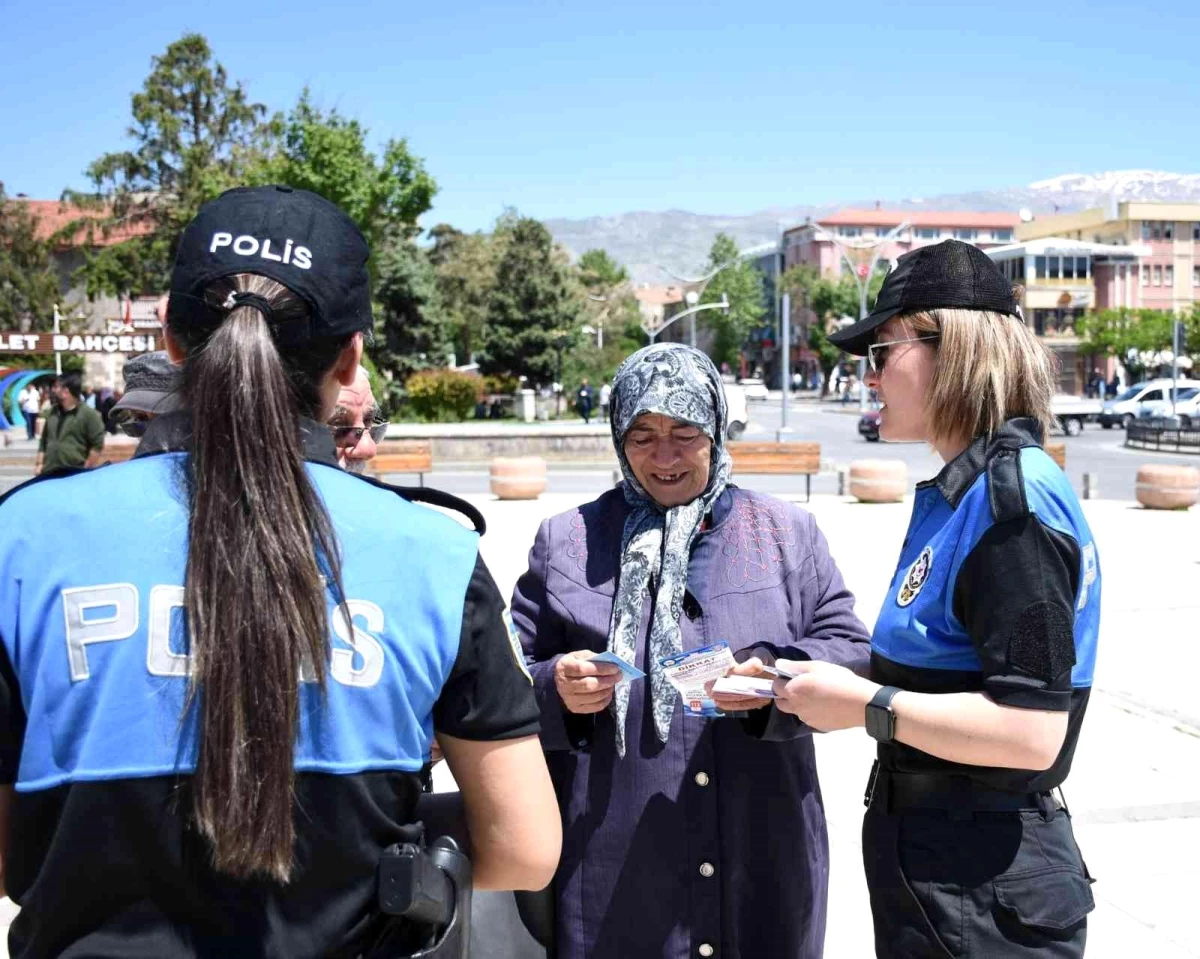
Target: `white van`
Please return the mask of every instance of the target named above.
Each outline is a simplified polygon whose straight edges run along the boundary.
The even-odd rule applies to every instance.
[[[1200,380],[1161,378],[1132,385],[1113,399],[1105,402],[1103,411],[1097,419],[1102,427],[1108,429],[1116,425],[1125,427],[1140,415],[1144,408],[1143,404],[1157,404],[1165,401],[1169,404],[1172,397],[1172,387],[1181,391],[1186,389],[1200,387]]]

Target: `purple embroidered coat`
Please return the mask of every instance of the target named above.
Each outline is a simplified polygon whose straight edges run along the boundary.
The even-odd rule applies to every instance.
[[[562,959],[686,959],[709,955],[729,959],[818,959],[822,953],[827,899],[828,843],[810,728],[771,706],[739,718],[685,719],[678,703],[666,745],[655,737],[646,681],[636,682],[628,714],[628,754],[617,758],[610,710],[585,717],[566,713],[555,691],[554,664],[567,650],[606,648],[624,521],[629,511],[619,488],[542,524],[511,603],[541,707],[543,741],[564,821],[563,855],[557,875],[557,955]],[[800,508],[769,496],[731,487],[717,501],[709,528],[699,535],[692,550],[681,628],[685,650],[727,639],[738,658],[828,659],[865,672],[870,640],[813,517]],[[649,672],[646,648],[651,602],[646,602],[636,665]]]

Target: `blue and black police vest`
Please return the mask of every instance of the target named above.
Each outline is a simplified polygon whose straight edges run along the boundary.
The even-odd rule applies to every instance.
[[[913,771],[953,769],[1000,788],[1045,789],[1065,779],[1093,679],[1100,620],[1101,574],[1095,540],[1065,473],[1041,447],[1039,431],[1032,421],[1010,420],[991,440],[980,438],[933,480],[919,485],[900,558],[872,635],[872,679],[919,692],[985,691],[1000,704],[1070,712],[1068,738],[1054,767],[1042,774],[953,765],[898,743],[880,745],[880,760],[888,768]]]

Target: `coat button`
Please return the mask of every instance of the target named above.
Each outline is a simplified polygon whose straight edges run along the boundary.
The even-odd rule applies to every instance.
[[[709,878],[713,876],[715,872],[715,868],[711,863],[705,862],[700,865],[699,870],[700,874],[705,878]]]
[[[702,943],[698,948],[699,955],[703,957],[713,957],[715,950],[709,943]]]
[[[710,778],[707,773],[702,771],[695,774],[694,780],[696,784],[702,787],[706,786],[710,783]]]

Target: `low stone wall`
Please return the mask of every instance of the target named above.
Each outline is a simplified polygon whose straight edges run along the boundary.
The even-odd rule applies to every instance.
[[[572,462],[584,464],[617,465],[610,436],[552,432],[539,430],[533,431],[494,432],[486,435],[454,436],[405,435],[396,431],[389,431],[388,439],[426,439],[431,442],[435,470],[441,463],[485,463],[496,457],[539,456],[551,462]]]

